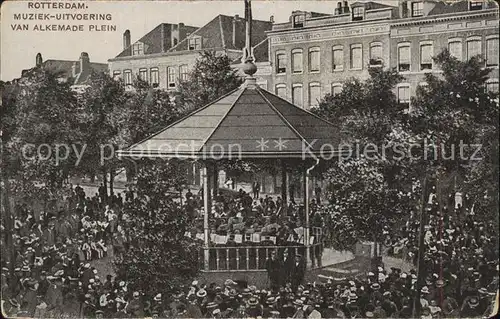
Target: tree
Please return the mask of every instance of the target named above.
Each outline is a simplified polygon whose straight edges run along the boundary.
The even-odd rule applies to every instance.
[[[139,142],[166,127],[178,119],[179,119],[182,113],[178,106],[172,103],[170,94],[167,91],[155,89],[146,82],[136,78],[130,90],[125,93],[124,111],[124,125],[122,133],[121,131],[122,138],[125,142],[124,145],[129,146]],[[122,163],[127,170],[127,179],[130,181],[135,175],[136,167],[136,163],[131,160],[125,159]]]
[[[5,105],[5,111],[2,115],[2,134],[4,167],[8,172],[9,178],[15,179],[23,184],[41,183],[52,189],[60,187],[76,166],[77,158],[71,147],[80,143],[82,135],[78,120],[81,110],[78,105],[76,95],[71,89],[69,83],[60,81],[58,75],[42,69],[33,69],[14,83],[9,84],[3,88],[8,93],[3,101]]]
[[[99,172],[103,175],[104,184],[107,180],[107,174],[113,172],[117,164],[117,159],[105,160],[115,153],[118,148],[124,145],[123,135],[121,133],[125,128],[126,113],[124,107],[125,101],[125,90],[122,82],[116,81],[110,77],[107,73],[94,73],[91,74],[89,84],[78,96],[83,111],[80,120],[86,147],[78,173],[90,176],[92,180]]]
[[[408,214],[411,209],[411,194],[389,187],[383,170],[383,166],[365,158],[352,158],[330,168],[324,176],[328,181],[328,193],[330,194],[328,210],[334,220],[333,227],[330,231],[334,236],[333,246],[337,249],[344,250],[351,249],[356,242],[360,240],[383,242],[384,238],[384,233],[394,228],[401,219]]]
[[[159,292],[170,292],[181,283],[191,280],[197,273],[199,269],[198,258],[201,246],[198,242],[183,235],[191,225],[186,213],[174,199],[177,194],[176,190],[180,189],[185,183],[184,177],[178,167],[179,162],[172,160],[168,161],[158,160],[153,161],[143,160],[139,165],[136,184],[137,196],[133,203],[125,208],[125,213],[130,216],[131,221],[127,227],[131,232],[132,244],[121,260],[116,263],[118,275],[126,275],[130,283],[130,289],[142,291],[151,296]]]
[[[453,175],[461,177],[462,190],[468,192],[476,203],[479,210],[489,207],[489,214],[495,211],[494,207],[498,206],[498,119],[499,113],[498,94],[485,91],[485,83],[492,69],[484,68],[484,60],[479,57],[474,57],[464,63],[451,56],[446,49],[433,59],[443,72],[440,77],[430,74],[426,74],[426,81],[428,85],[419,89],[415,98],[412,102],[415,106],[410,118],[410,128],[422,150],[427,148],[433,156],[429,158],[422,158],[421,165],[427,168],[428,174],[440,180],[444,180]],[[442,185],[441,189],[455,192],[456,182],[451,185]],[[442,196],[438,195],[438,200],[442,200]]]
[[[231,61],[227,55],[220,55],[213,51],[204,51],[197,60],[193,68],[189,74],[187,80],[180,83],[178,92],[176,96],[176,104],[180,110],[187,113],[214,101],[224,95],[239,87],[242,83],[242,79],[237,75],[237,71],[231,67]]]
[[[405,190],[411,183],[408,174],[410,165],[406,159],[392,156],[393,146],[406,140],[406,117],[403,111],[404,105],[399,104],[393,91],[395,87],[402,79],[395,69],[369,68],[370,78],[363,82],[355,79],[344,84],[343,91],[337,95],[327,95],[321,102],[315,113],[338,125],[345,134],[344,142],[352,153],[348,158],[342,158],[337,162],[331,163],[329,169],[324,175],[328,185],[326,194],[330,202],[326,210],[335,216],[332,220],[330,231],[338,236],[331,245],[343,249],[351,248],[357,240],[382,241],[385,230],[393,228],[395,223],[411,210],[411,198]]]

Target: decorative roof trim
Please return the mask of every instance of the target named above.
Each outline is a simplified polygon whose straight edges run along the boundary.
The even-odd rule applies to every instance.
[[[476,18],[494,16],[492,17],[498,16],[498,9],[488,10],[483,12],[479,12],[474,14],[470,14],[470,12],[462,13],[447,14],[443,15],[430,16],[423,18],[418,19],[412,18],[407,19],[407,21],[395,22],[391,24],[391,27],[407,26],[414,25],[418,25],[434,23],[450,21],[465,20]]]
[[[307,152],[301,151],[262,152],[254,151],[256,152],[242,152],[235,155],[231,154],[227,155],[223,154],[208,154],[204,152],[168,152],[146,151],[138,151],[118,150],[117,153],[118,157],[156,158],[169,158],[192,159],[197,159],[206,160],[213,159],[217,160],[228,159],[259,159],[264,158],[275,159],[280,158],[284,159],[288,158],[305,159],[315,158],[329,156],[336,157],[344,154],[348,155],[347,151],[332,150],[326,151],[315,151],[310,148]]]

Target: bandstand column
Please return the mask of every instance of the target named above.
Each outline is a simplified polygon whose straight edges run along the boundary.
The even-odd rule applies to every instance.
[[[203,190],[204,212],[204,223],[203,221],[204,229],[204,269],[209,270],[209,226],[208,222],[209,212],[209,194],[210,192],[209,187],[210,187],[209,183],[207,163],[205,162],[202,169]]]
[[[304,228],[304,244],[306,248],[306,256],[304,256],[306,265],[309,268],[311,265],[310,255],[309,234],[310,230],[309,217],[310,214],[309,209],[310,196],[309,195],[309,181],[310,175],[306,167],[304,170],[303,189],[304,193],[303,197],[304,201],[305,225]]]
[[[281,175],[282,179],[281,188],[281,193],[283,201],[284,207],[286,209],[288,201],[288,181],[287,176],[288,178],[287,171],[286,162],[283,160],[281,160]]]
[[[218,167],[216,163],[214,163],[213,168],[213,191],[212,189],[214,199],[218,196],[219,184],[219,171]]]

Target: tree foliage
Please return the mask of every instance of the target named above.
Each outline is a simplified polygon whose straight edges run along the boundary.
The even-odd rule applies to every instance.
[[[403,111],[404,106],[399,104],[393,91],[402,78],[395,69],[370,68],[370,77],[365,81],[354,79],[345,83],[342,92],[337,95],[326,95],[315,112],[341,128],[345,136],[345,147],[349,147],[351,155],[338,161],[331,163],[330,168],[324,175],[328,185],[327,194],[329,202],[326,210],[334,215],[331,232],[335,234],[333,246],[340,249],[350,248],[358,240],[380,241],[385,230],[393,227],[397,221],[410,211],[410,198],[404,189],[410,184],[406,175],[410,163],[396,159],[391,152],[393,145],[406,139],[405,130],[406,117]]]
[[[485,84],[492,69],[484,68],[484,60],[479,57],[474,57],[467,61],[462,62],[453,57],[445,50],[435,57],[435,62],[443,72],[439,77],[432,74],[426,74],[427,86],[419,89],[415,98],[412,102],[415,106],[410,118],[410,129],[421,149],[427,148],[431,151],[435,151],[436,156],[431,158],[423,158],[421,164],[439,178],[445,179],[452,174],[460,177],[458,188],[472,196],[478,210],[490,213],[496,209],[498,202],[498,124],[499,113],[498,93],[486,92]],[[446,190],[454,191],[456,184],[451,185],[443,185]]]
[[[76,95],[71,89],[68,83],[59,81],[58,75],[40,69],[29,71],[25,76],[14,83],[4,84],[3,91],[7,93],[2,98],[3,105],[2,118],[3,167],[6,171],[8,176],[24,183],[28,183],[34,179],[52,188],[61,186],[77,160],[74,152],[69,152],[63,145],[78,145],[82,136],[79,129],[78,115],[80,111]]]
[[[198,259],[201,246],[193,240],[184,236],[191,222],[185,212],[175,200],[175,191],[182,187],[185,182],[184,175],[180,173],[178,161],[165,161],[159,160],[153,161],[145,160],[140,163],[136,182],[137,197],[132,204],[126,207],[125,211],[130,217],[130,223],[126,226],[131,232],[132,243],[130,248],[125,254],[122,260],[117,263],[117,274],[126,274],[132,289],[142,291],[151,295],[155,292],[162,291],[169,291],[179,284],[192,279],[197,273],[199,269]]]
[[[243,81],[237,74],[237,70],[232,68],[230,58],[226,55],[220,55],[213,51],[205,51],[200,54],[193,68],[190,72],[187,80],[180,83],[178,93],[176,96],[176,105],[182,110],[187,113],[214,101],[224,95],[239,87]]]

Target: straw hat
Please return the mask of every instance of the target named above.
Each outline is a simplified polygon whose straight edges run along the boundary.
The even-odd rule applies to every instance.
[[[254,297],[251,297],[247,302],[249,306],[254,306],[258,304],[258,300]]]

